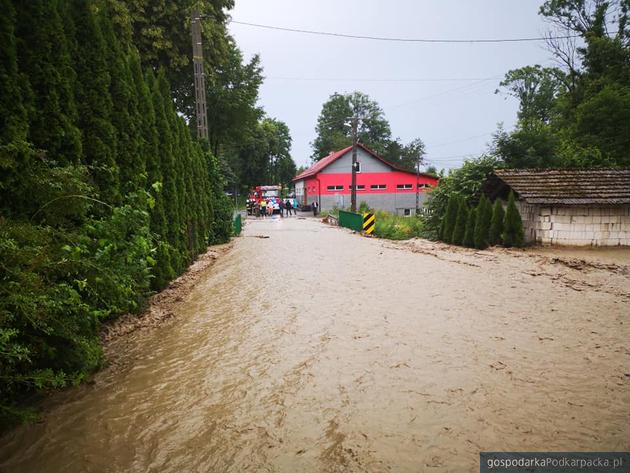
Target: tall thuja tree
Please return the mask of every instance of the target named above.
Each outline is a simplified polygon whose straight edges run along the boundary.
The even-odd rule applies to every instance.
[[[161,102],[155,104],[157,122],[159,137],[162,177],[166,218],[167,222],[167,239],[172,248],[171,255],[171,263],[177,275],[184,269],[181,251],[182,245],[180,191],[181,180],[179,174],[179,166],[177,162],[179,149],[178,148],[179,142],[173,119],[174,111],[170,88],[165,72],[161,70],[158,74],[155,84],[157,91],[156,97]]]
[[[183,199],[181,200],[182,208],[182,220],[185,240],[184,245],[189,263],[196,255],[195,233],[198,231],[196,223],[196,215],[198,211],[196,197],[194,193],[192,158],[190,144],[190,134],[184,121],[181,117],[177,117],[176,123],[180,146],[180,168],[182,175],[181,179],[183,186],[181,192]]]
[[[467,247],[474,248],[474,233],[476,221],[477,213],[477,209],[474,208],[469,212],[466,223],[466,227],[462,244]]]
[[[143,176],[145,164],[141,149],[142,145],[140,128],[142,119],[138,113],[139,99],[131,70],[129,45],[121,44],[116,34],[109,12],[105,12],[99,16],[99,21],[105,42],[110,79],[110,92],[112,100],[112,124],[115,128],[117,145],[115,158],[120,172],[120,188],[123,195],[141,188],[144,184]]]
[[[513,192],[510,192],[507,206],[505,214],[503,238],[504,245],[507,247],[519,247],[523,246],[524,240],[523,223],[519,212],[516,206]]]
[[[155,199],[155,204],[151,214],[151,230],[154,235],[157,249],[156,258],[155,278],[153,282],[154,289],[162,289],[175,277],[176,271],[173,265],[173,249],[169,242],[170,224],[169,226],[168,198],[164,183],[164,176],[173,167],[168,165],[172,160],[169,138],[165,135],[167,126],[164,110],[163,100],[161,95],[157,79],[150,70],[147,75],[147,82],[151,90],[151,109],[153,113],[153,121],[155,133],[154,154],[147,157],[147,174],[151,189]],[[171,187],[169,195],[174,194]]]
[[[461,198],[458,200],[460,201],[455,224],[451,240],[451,243],[458,245],[462,245],[463,243],[469,211],[468,205],[465,199]]]
[[[187,230],[187,208],[189,199],[187,193],[185,180],[186,166],[186,155],[185,138],[179,127],[182,118],[177,115],[173,105],[173,101],[169,99],[165,105],[173,140],[173,146],[174,184],[177,194],[177,205],[175,213],[177,220],[177,239],[173,243],[177,248],[182,258],[182,270],[187,266],[190,260],[187,256],[189,252]],[[170,97],[170,84],[167,89]]]
[[[489,244],[492,246],[502,243],[502,238],[504,219],[504,210],[501,201],[497,198],[494,204],[492,214],[489,237]]]
[[[492,207],[485,194],[482,194],[480,201],[477,208],[477,213],[474,232],[474,246],[478,249],[486,249],[489,245],[489,238],[492,215]]]
[[[21,172],[25,166],[30,166],[29,160],[32,156],[28,140],[28,128],[27,111],[23,101],[22,79],[18,73],[15,28],[16,15],[11,1],[7,0],[0,0],[0,9],[3,13],[0,17],[0,211],[6,215],[9,210],[16,207],[14,200],[15,192],[21,183]]]
[[[447,243],[451,243],[456,220],[458,211],[460,204],[460,198],[456,195],[451,195],[448,200],[448,204],[441,224],[440,231],[440,236],[442,240]]]
[[[198,238],[201,249],[205,249],[210,242],[214,240],[213,228],[214,216],[214,208],[212,200],[212,193],[208,191],[211,187],[211,181],[206,160],[206,156],[201,144],[197,142],[193,142],[193,158],[196,171],[195,176],[195,185],[200,207],[200,219],[201,217],[200,228],[203,233],[203,237]]]
[[[224,191],[225,182],[221,172],[220,163],[217,157],[206,151],[205,157],[207,168],[207,174],[209,182],[209,203],[212,209],[212,224],[210,232],[210,242],[215,244],[227,242],[232,234],[232,207],[230,202]]]
[[[138,111],[141,119],[140,126],[142,133],[140,139],[140,151],[145,171],[143,176],[146,181],[147,189],[151,193],[153,200],[150,213],[151,218],[150,223],[151,231],[155,237],[156,241],[163,237],[166,238],[166,222],[161,181],[162,177],[159,150],[159,140],[152,92],[155,78],[151,71],[144,77],[137,52],[132,50],[130,60],[130,65],[135,87],[136,95],[138,99]]]
[[[101,199],[107,202],[116,204],[120,202],[119,168],[116,162],[116,129],[112,124],[113,106],[110,90],[112,82],[107,61],[108,55],[107,50],[108,46],[105,41],[99,23],[93,10],[94,4],[83,0],[74,0],[71,5],[76,35],[77,53],[74,63],[77,74],[77,102],[79,106],[79,124],[82,133],[84,156]]]

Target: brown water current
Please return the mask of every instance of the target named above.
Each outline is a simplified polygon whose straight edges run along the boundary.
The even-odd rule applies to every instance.
[[[243,237],[205,273],[193,291],[174,309],[176,315],[157,328],[138,331],[114,341],[110,349],[123,354],[124,361],[97,374],[94,383],[54,396],[42,423],[17,429],[0,440],[0,472],[358,472],[479,471],[478,452],[497,450],[630,450],[630,274],[594,268],[579,270],[530,257],[497,252],[451,252],[447,249],[371,240],[311,219],[248,221]]]

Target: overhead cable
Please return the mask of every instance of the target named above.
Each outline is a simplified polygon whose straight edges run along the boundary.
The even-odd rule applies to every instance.
[[[537,37],[503,38],[447,39],[423,38],[412,38],[390,37],[372,36],[320,31],[285,27],[233,20],[229,23],[264,29],[282,31],[296,33],[325,36],[378,41],[409,43],[462,43],[466,44],[481,43],[506,43],[529,42],[537,42],[558,39],[567,39],[576,37],[579,35],[541,36]]]

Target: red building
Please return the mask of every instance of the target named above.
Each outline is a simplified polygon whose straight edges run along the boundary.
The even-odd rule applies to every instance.
[[[365,201],[370,208],[382,210],[401,215],[410,215],[415,212],[416,202],[416,187],[420,192],[420,205],[426,200],[427,193],[438,184],[438,179],[428,174],[411,172],[400,168],[386,161],[364,145],[359,144],[357,151],[357,205]],[[342,150],[330,154],[294,178],[296,196],[301,205],[309,205],[316,200],[322,209],[350,207],[352,171],[352,145]]]

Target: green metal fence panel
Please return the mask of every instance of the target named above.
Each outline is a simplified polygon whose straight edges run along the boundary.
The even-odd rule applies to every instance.
[[[236,213],[233,220],[233,232],[235,236],[239,236],[242,230],[242,220],[241,215],[240,213]]]
[[[351,229],[359,232],[362,231],[363,221],[363,217],[361,214],[339,210],[339,225],[343,227]]]

